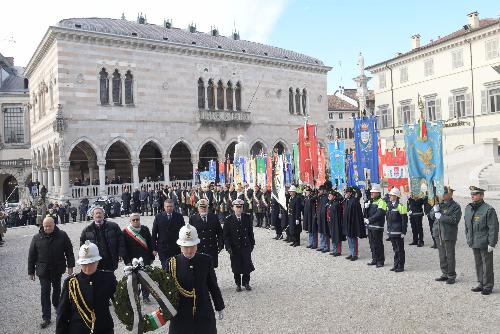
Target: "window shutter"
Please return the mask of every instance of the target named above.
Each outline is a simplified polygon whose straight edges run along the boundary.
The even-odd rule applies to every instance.
[[[455,117],[454,102],[454,98],[455,97],[451,96],[449,97],[448,98],[449,112],[448,119],[451,119]]]
[[[441,109],[441,99],[439,98],[438,97],[435,101],[435,105],[436,121],[442,120]]]
[[[471,96],[471,94],[470,93],[466,93],[465,96],[465,112],[466,116],[472,116]]]
[[[409,124],[414,124],[416,119],[419,119],[420,115],[419,114],[417,118],[417,115],[415,113],[415,106],[416,105],[412,104],[410,106],[410,111]]]
[[[376,110],[375,109],[375,114],[377,121],[377,127],[378,129],[382,129],[382,117],[381,113],[382,114],[380,109]]]
[[[487,92],[486,90],[482,90],[481,93],[481,114],[488,114],[488,105]]]
[[[388,114],[387,120],[388,118],[387,127],[389,128],[393,127],[392,113],[392,109],[390,108],[388,108],[387,111],[387,116]]]
[[[398,126],[401,126],[402,124],[403,119],[402,110],[401,106],[398,106],[397,109],[398,123],[397,121]]]

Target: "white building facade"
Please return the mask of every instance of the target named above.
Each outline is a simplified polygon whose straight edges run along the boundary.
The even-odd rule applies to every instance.
[[[297,139],[296,128],[304,124],[304,116],[309,115],[309,122],[324,123],[323,113],[327,106],[326,74],[331,68],[314,58],[286,50],[241,40],[236,32],[232,37],[220,36],[216,30],[206,33],[197,32],[193,25],[186,30],[175,28],[167,21],[163,26],[149,24],[141,17],[137,22],[109,19],[66,19],[49,28],[27,67],[26,74],[30,81],[32,159],[34,168],[33,177],[48,187],[50,197],[76,199],[84,196],[119,195],[125,187],[137,187],[145,181],[190,183],[197,171],[206,168],[209,159],[222,161],[232,156],[238,135],[244,134],[253,154],[266,153],[275,148],[289,152]],[[325,138],[325,126],[318,136]],[[41,95],[38,87],[47,87]]]

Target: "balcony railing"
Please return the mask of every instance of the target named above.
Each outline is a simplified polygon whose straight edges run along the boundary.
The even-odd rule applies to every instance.
[[[207,123],[251,123],[250,112],[238,111],[209,110],[199,110],[199,121]]]
[[[0,167],[5,167],[3,168],[11,167],[18,168],[27,167],[31,167],[31,160],[27,159],[25,159],[19,158],[21,159],[4,160],[0,160]]]

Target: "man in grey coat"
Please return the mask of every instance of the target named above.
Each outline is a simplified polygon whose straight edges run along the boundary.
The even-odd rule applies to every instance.
[[[454,284],[456,279],[456,273],[455,269],[456,265],[455,256],[455,247],[457,239],[458,229],[458,225],[462,215],[462,212],[459,204],[453,200],[453,192],[454,190],[449,187],[444,187],[443,202],[434,206],[430,213],[431,218],[435,220],[433,227],[432,234],[435,239],[439,254],[440,264],[442,275],[435,281],[444,281],[448,284]]]
[[[469,246],[473,251],[475,261],[477,278],[479,285],[471,290],[474,292],[480,292],[484,295],[491,294],[494,284],[493,261],[493,251],[498,241],[499,223],[495,209],[484,201],[484,191],[486,190],[473,186],[469,186],[472,202],[466,206],[464,215],[466,239]]]

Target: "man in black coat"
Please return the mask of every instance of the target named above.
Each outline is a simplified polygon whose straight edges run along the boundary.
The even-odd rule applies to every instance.
[[[249,285],[250,279],[250,273],[255,270],[251,257],[255,242],[253,231],[253,225],[249,215],[243,213],[243,200],[236,199],[233,203],[234,214],[229,215],[226,219],[223,228],[224,241],[225,247],[230,256],[231,266],[233,272],[236,285],[236,292],[242,291],[241,284],[248,292],[253,288]]]
[[[305,194],[303,208],[303,229],[309,233],[308,244],[307,248],[316,249],[318,245],[317,246],[318,240],[318,229],[317,222],[315,216],[316,197],[312,195],[312,190],[309,186],[305,190]]]
[[[46,217],[43,221],[39,233],[34,236],[30,246],[28,260],[28,273],[31,279],[35,281],[35,273],[39,277],[41,288],[42,319],[41,328],[46,328],[51,322],[51,301],[50,294],[52,286],[52,304],[56,309],[59,304],[61,289],[61,276],[67,270],[69,275],[72,275],[75,262],[73,251],[73,247],[69,238],[66,233],[58,228],[51,217]]]
[[[293,184],[289,190],[290,198],[288,204],[288,209],[287,211],[289,223],[290,235],[292,242],[291,246],[296,247],[300,245],[300,234],[302,230],[301,222],[302,218],[301,216],[302,208],[302,202],[301,197],[296,193],[296,188]]]
[[[93,222],[82,231],[80,239],[80,245],[82,245],[88,240],[98,246],[99,253],[102,258],[99,262],[99,266],[98,269],[107,270],[114,272],[118,267],[118,262],[127,256],[123,234],[118,224],[104,219],[104,212],[102,208],[98,207],[93,210]]]
[[[197,251],[211,256],[214,268],[218,268],[218,255],[224,247],[223,231],[220,223],[217,214],[208,212],[209,208],[209,202],[205,199],[200,199],[197,204],[198,210],[198,214],[192,215],[189,219],[189,224],[196,228],[199,237],[201,241],[197,247]]]
[[[136,212],[141,213],[141,208],[140,193],[141,193],[137,187],[132,194],[132,203],[131,212]]]
[[[276,235],[274,238],[276,240],[282,239],[283,237],[281,225],[282,210],[281,206],[278,202],[274,197],[272,197],[271,202],[271,215],[272,225],[273,225],[275,229]]]
[[[349,246],[349,255],[345,258],[354,262],[358,259],[358,238],[366,238],[366,230],[364,224],[364,219],[360,201],[360,199],[355,196],[355,192],[353,188],[347,187],[345,191],[345,198],[343,208],[343,219],[342,223],[343,233],[347,238]]]
[[[127,187],[125,190],[122,194],[121,197],[123,204],[123,210],[125,215],[129,215],[130,213],[130,209],[131,195]]]
[[[336,257],[341,255],[342,245],[342,241],[346,241],[346,238],[342,231],[342,211],[341,204],[342,196],[337,191],[331,190],[328,195],[327,214],[327,219],[329,227],[329,235],[331,239],[332,246],[330,254]]]
[[[316,216],[318,228],[318,232],[320,236],[320,244],[317,250],[323,253],[329,252],[329,231],[327,219],[326,215],[327,211],[327,207],[328,199],[326,193],[326,188],[323,184],[319,187],[318,194],[316,204]]]
[[[177,308],[177,315],[170,321],[169,334],[216,334],[217,332],[214,308],[218,313],[218,319],[223,321],[225,307],[221,292],[217,283],[217,279],[212,262],[212,258],[208,255],[197,252],[197,246],[200,241],[198,237],[197,230],[188,223],[179,232],[179,238],[177,242],[181,249],[181,254],[171,257],[168,261],[168,269],[177,286],[181,286],[179,302]]]
[[[166,268],[167,259],[180,253],[180,249],[176,242],[180,230],[184,225],[184,219],[182,215],[174,210],[174,202],[171,198],[164,201],[164,207],[165,211],[156,215],[153,224],[152,232],[153,254],[158,255],[163,268]]]

